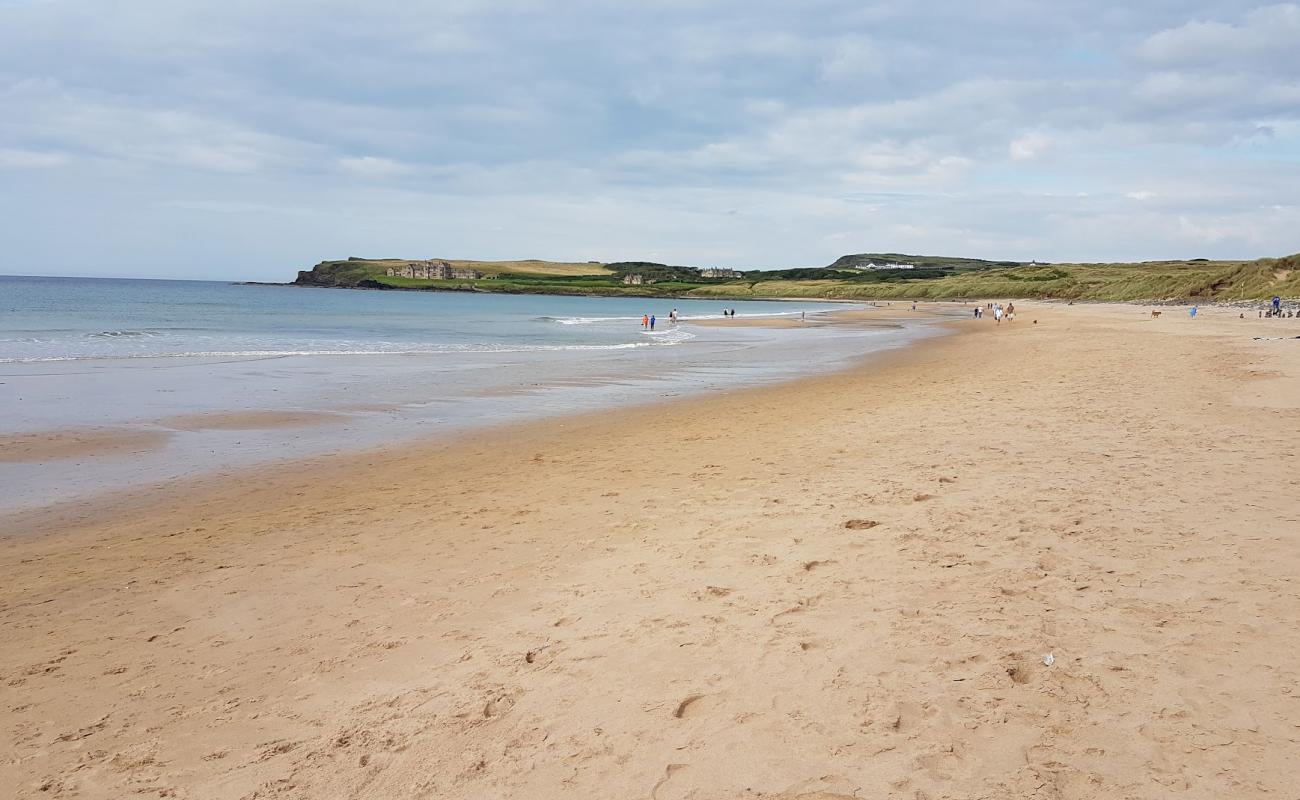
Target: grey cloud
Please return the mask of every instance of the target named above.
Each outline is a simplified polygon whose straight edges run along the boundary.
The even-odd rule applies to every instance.
[[[0,148],[0,168],[25,169],[35,169],[55,167],[67,163],[68,159],[66,154],[61,153],[8,148]]]
[[[1196,66],[1226,63],[1235,67],[1250,66],[1274,69],[1285,64],[1297,64],[1296,43],[1300,41],[1300,4],[1283,4],[1257,8],[1246,13],[1239,21],[1206,20],[1198,19],[1155,33],[1142,42],[1138,49],[1139,56],[1150,63],[1163,66]]]
[[[0,6],[0,171],[28,200],[0,223],[11,253],[34,255],[62,247],[75,265],[83,252],[44,233],[71,219],[124,265],[156,258],[159,270],[176,269],[181,245],[150,240],[95,220],[117,218],[127,206],[154,231],[181,230],[187,243],[220,237],[222,245],[193,274],[216,274],[236,262],[253,277],[276,277],[317,256],[407,249],[450,254],[614,258],[650,252],[737,265],[825,262],[845,249],[913,249],[1053,259],[1158,255],[1185,242],[1221,254],[1259,254],[1288,248],[1293,212],[1256,212],[1286,204],[1300,146],[1300,104],[1294,46],[1297,8],[1217,0],[1118,3],[940,2],[919,10],[906,4],[768,0],[626,4],[610,0],[413,3],[375,0],[363,8],[342,0],[135,2],[112,8],[86,0]],[[1180,221],[1212,231],[1241,220],[1241,234],[1204,240]],[[244,210],[255,206],[294,209],[281,215]]]

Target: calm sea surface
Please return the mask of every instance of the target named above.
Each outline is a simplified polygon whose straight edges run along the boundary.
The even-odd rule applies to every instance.
[[[691,324],[734,306],[738,318],[814,315],[843,307],[816,303],[713,301],[358,291],[180,281],[0,277],[0,436],[89,429],[165,432],[167,445],[134,453],[10,463],[0,458],[0,509],[54,503],[80,495],[264,461],[382,444],[478,425],[557,415],[778,380],[836,368],[871,351],[898,346],[935,331],[926,325],[868,331],[826,327],[786,329],[708,327]],[[194,416],[267,411],[330,412],[328,425],[205,429]],[[659,318],[654,334],[641,330],[643,313]],[[674,307],[683,321],[675,327],[666,321]]]

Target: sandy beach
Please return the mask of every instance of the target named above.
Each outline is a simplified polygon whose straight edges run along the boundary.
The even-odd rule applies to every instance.
[[[1236,311],[1204,309],[1197,320],[1171,309],[1156,321],[1141,306],[1019,305],[1015,324],[982,321],[834,375],[646,407],[473,432],[434,443],[221,474],[0,520],[0,732],[0,784],[19,798],[651,798],[1272,798],[1293,796],[1300,753],[1300,480],[1295,451],[1300,422],[1300,338],[1300,320],[1238,319]],[[24,446],[118,448],[134,443],[69,441]]]

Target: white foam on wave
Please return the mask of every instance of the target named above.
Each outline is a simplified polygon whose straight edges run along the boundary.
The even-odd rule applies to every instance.
[[[111,353],[30,357],[0,358],[0,364],[64,362],[75,361],[129,359],[229,358],[273,358],[299,356],[388,356],[493,353],[553,352],[576,351],[610,351],[679,344],[695,337],[686,331],[665,331],[670,336],[659,336],[652,340],[611,344],[536,345],[474,344],[448,344],[423,347],[401,347],[389,349],[357,349],[239,350],[210,350],[158,353]]]
[[[642,317],[638,316],[628,316],[626,317],[544,317],[543,320],[556,322],[562,325],[586,325],[613,322],[639,323]]]
[[[645,330],[641,331],[642,334],[652,337],[651,343],[656,344],[677,344],[695,338],[695,334],[681,328],[667,328],[653,331]]]
[[[539,320],[554,322],[563,325],[589,325],[603,323],[622,322],[640,324],[642,316],[629,316],[627,317],[540,317]],[[736,318],[765,318],[797,316],[803,314],[823,314],[835,309],[803,309],[788,311],[737,312]],[[679,314],[678,321],[711,320],[729,318],[720,313],[713,314],[697,314],[691,315]],[[667,315],[656,315],[658,323],[668,323]]]
[[[166,335],[159,331],[151,330],[147,330],[121,329],[123,330],[110,330],[87,334],[86,336],[92,338],[130,338],[134,337],[145,338],[154,338]]]

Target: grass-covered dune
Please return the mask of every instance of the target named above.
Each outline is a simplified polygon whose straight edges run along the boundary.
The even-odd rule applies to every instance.
[[[978,298],[1029,298],[1110,301],[1263,301],[1277,294],[1289,299],[1300,298],[1300,254],[1249,261],[1166,261],[1104,264],[1096,263],[1031,264],[896,254],[863,254],[844,257],[826,268],[746,271],[741,278],[706,279],[690,268],[640,262],[449,261],[453,266],[473,268],[484,276],[475,280],[424,280],[387,276],[387,269],[412,263],[397,259],[355,259],[323,262],[311,270],[298,273],[299,285],[390,289],[718,298],[943,299]],[[857,269],[836,264],[866,262],[912,264],[913,269]],[[648,282],[632,286],[623,282],[627,275],[641,275]]]
[[[785,297],[933,299],[979,298],[1049,298],[1106,301],[1217,301],[1264,300],[1276,295],[1300,299],[1300,254],[1280,258],[1249,261],[1173,261],[1103,264],[1053,264],[957,271],[938,277],[909,278],[902,270],[882,270],[851,281],[827,279],[806,280],[746,281],[695,290],[694,294],[728,294],[732,296]]]

